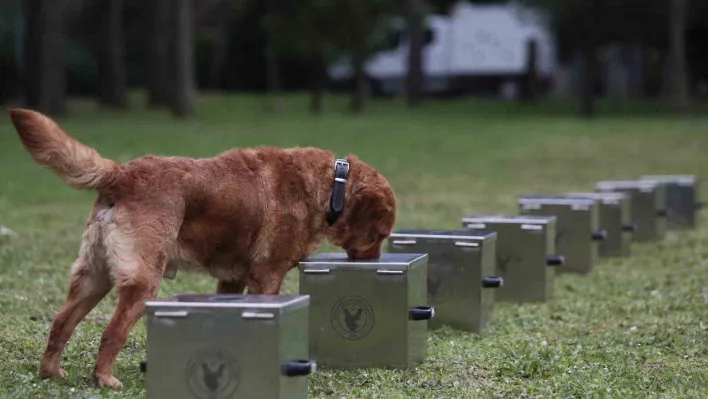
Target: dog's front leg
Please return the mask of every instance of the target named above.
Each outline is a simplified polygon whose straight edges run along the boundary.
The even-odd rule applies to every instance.
[[[265,265],[252,267],[247,286],[249,294],[277,295],[279,292],[285,275],[291,267],[289,263],[279,267],[270,265],[266,266]]]
[[[247,278],[243,278],[235,281],[221,280],[217,281],[216,292],[218,294],[242,294],[246,286]]]

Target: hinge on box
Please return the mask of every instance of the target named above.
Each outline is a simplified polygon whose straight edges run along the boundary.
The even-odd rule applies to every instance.
[[[307,274],[326,274],[330,273],[330,269],[304,269],[303,272]]]
[[[397,275],[404,274],[404,271],[402,270],[394,270],[380,269],[376,271],[377,274],[388,275]]]
[[[272,319],[276,316],[272,313],[268,313],[248,312],[243,312],[242,314],[242,318],[245,319]]]
[[[174,318],[183,318],[188,316],[188,312],[186,311],[156,311],[154,314],[155,317]]]
[[[464,241],[456,241],[454,244],[455,246],[460,247],[471,247],[475,248],[479,246],[479,244],[474,242]]]
[[[394,245],[414,245],[418,242],[415,240],[393,240],[392,243]]]

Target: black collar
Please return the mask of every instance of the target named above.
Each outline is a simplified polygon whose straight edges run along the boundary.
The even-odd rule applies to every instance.
[[[329,208],[326,214],[326,220],[329,226],[335,223],[342,212],[345,198],[345,190],[349,172],[349,163],[343,159],[338,159],[335,161],[334,180],[333,187],[329,202]]]

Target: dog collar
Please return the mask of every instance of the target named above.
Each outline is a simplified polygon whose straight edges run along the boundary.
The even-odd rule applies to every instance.
[[[326,214],[326,222],[331,226],[339,217],[343,209],[345,197],[345,191],[349,170],[349,163],[343,159],[338,159],[335,161],[334,180],[333,187],[329,202],[329,208]]]

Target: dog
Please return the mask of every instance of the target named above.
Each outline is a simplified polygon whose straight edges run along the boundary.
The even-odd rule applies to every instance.
[[[165,157],[149,155],[120,164],[103,157],[94,149],[69,136],[50,118],[32,109],[10,109],[10,116],[22,144],[37,163],[52,170],[70,187],[97,191],[97,196],[87,221],[77,259],[73,265],[66,301],[54,318],[39,369],[41,377],[63,380],[68,375],[60,366],[63,351],[77,324],[115,287],[118,297],[115,313],[103,332],[92,374],[94,385],[119,389],[123,385],[113,374],[113,365],[132,328],[144,313],[144,302],[155,298],[163,277],[171,278],[179,270],[203,272],[216,278],[216,293],[242,294],[247,287],[248,294],[278,294],[285,274],[303,258],[314,253],[324,239],[345,250],[350,259],[376,259],[380,257],[382,243],[391,234],[396,216],[396,199],[392,187],[380,173],[353,155],[338,161],[332,152],[312,147],[231,149],[212,158]]]

